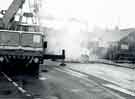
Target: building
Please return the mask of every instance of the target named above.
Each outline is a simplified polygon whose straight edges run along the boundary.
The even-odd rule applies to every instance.
[[[107,53],[105,54],[104,58],[115,61],[116,62],[134,62],[135,60],[135,44],[134,46],[135,42],[135,29],[133,28],[130,28],[126,29],[122,29],[113,31],[112,30],[110,34],[109,32],[111,31],[107,32],[109,33],[103,36],[104,43],[105,41],[107,45],[108,44],[107,48],[105,49],[107,49]]]

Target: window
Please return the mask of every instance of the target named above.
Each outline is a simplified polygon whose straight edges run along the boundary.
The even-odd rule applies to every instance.
[[[0,45],[8,45],[6,46],[10,45],[15,46],[19,45],[19,33],[17,32],[1,31],[0,32]]]
[[[21,38],[21,42],[22,46],[27,47],[42,47],[42,35],[31,33],[22,33]]]

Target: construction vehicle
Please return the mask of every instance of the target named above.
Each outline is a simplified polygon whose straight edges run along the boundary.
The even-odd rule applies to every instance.
[[[4,16],[0,19],[0,70],[6,72],[6,73],[15,74],[21,73],[24,74],[29,74],[34,76],[38,76],[39,72],[39,65],[43,63],[44,59],[50,59],[54,60],[56,59],[60,59],[64,60],[65,58],[65,52],[63,49],[61,55],[51,55],[46,53],[47,43],[44,39],[45,36],[44,33],[40,32],[39,25],[33,22],[34,23],[30,24],[27,22],[23,22],[23,18],[27,19],[28,18],[32,20],[35,17],[33,13],[29,12],[24,12],[20,14],[18,20],[16,20],[16,15],[17,15],[19,10],[22,9],[25,2],[25,0],[13,0],[10,6],[7,10],[1,10],[1,14]]]

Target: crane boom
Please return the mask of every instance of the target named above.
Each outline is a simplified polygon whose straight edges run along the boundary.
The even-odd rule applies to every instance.
[[[25,1],[26,0],[13,0],[12,4],[10,6],[3,17],[2,21],[4,25],[4,28],[8,28],[8,25],[10,22],[12,20],[19,9],[20,8],[21,8]]]

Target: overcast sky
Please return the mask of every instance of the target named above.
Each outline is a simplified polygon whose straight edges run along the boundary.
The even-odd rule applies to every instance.
[[[76,19],[81,21],[79,22],[84,24],[88,22],[88,27],[90,28],[97,27],[106,28],[106,27],[110,28],[114,28],[116,25],[122,27],[120,28],[124,28],[135,27],[135,6],[135,0],[42,0],[42,8],[40,11],[40,15],[42,15],[42,17],[45,17],[49,19],[49,23],[52,19],[55,27],[57,25],[63,25],[63,22],[68,20],[72,18],[78,18]],[[0,4],[0,8],[2,9],[6,9],[8,5],[13,1],[11,0],[1,0]],[[44,22],[43,20],[42,22]]]

